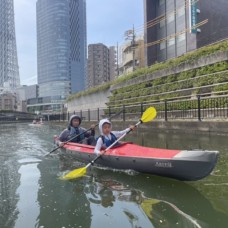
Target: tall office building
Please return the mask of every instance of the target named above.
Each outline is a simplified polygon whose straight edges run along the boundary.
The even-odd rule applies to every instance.
[[[97,43],[99,44],[90,44],[88,47],[88,88],[91,88],[112,80],[115,78],[116,66],[116,53],[114,47],[109,48],[103,44],[101,43]]]
[[[17,55],[16,39],[15,34],[14,11],[14,1],[12,0],[1,0],[0,3],[0,87],[6,87],[10,90],[14,90],[16,88],[20,85],[19,72],[18,62]]]
[[[109,46],[109,61],[110,77],[110,81],[112,81],[116,78],[117,74],[117,55],[116,48],[115,46],[111,46],[110,48]]]
[[[85,0],[37,0],[37,50],[38,72],[39,97],[43,98],[43,103],[62,101],[66,99],[68,95],[85,89],[86,75],[86,55],[87,51],[86,38],[86,4]]]
[[[185,53],[212,43],[228,37],[228,13],[227,15],[228,4],[228,0],[148,0],[144,0],[145,22],[145,44],[146,48],[147,65],[151,65],[157,62],[165,61],[165,60],[179,56]]]

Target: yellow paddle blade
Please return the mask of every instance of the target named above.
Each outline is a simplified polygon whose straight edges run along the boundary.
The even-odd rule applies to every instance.
[[[141,206],[143,210],[150,219],[153,219],[152,215],[153,205],[154,205],[161,202],[161,201],[154,199],[147,199],[149,200],[144,200],[142,201]]]
[[[86,174],[86,169],[88,168],[84,167],[82,168],[76,169],[61,177],[59,178],[62,180],[70,180],[82,177],[83,176]]]
[[[155,108],[153,107],[149,107],[143,114],[142,119],[141,117],[141,121],[145,123],[146,122],[148,122],[152,120],[156,117],[157,113]]]

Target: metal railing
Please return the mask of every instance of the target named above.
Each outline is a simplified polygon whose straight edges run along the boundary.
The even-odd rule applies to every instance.
[[[3,123],[5,122],[20,121],[18,122],[23,121],[21,122],[26,121],[31,121],[36,118],[38,118],[36,114],[34,114],[23,112],[0,110],[0,124],[1,122]]]
[[[210,97],[196,96],[198,98],[175,101],[170,101],[166,100],[161,102],[143,103],[138,104],[134,105],[127,105],[111,107],[93,109],[83,110],[75,110],[74,112],[62,113],[51,115],[46,119],[59,121],[68,120],[73,113],[79,116],[85,121],[98,121],[103,118],[111,116],[121,111],[123,111],[114,119],[117,120],[125,121],[130,120],[138,120],[142,114],[148,107],[152,106],[156,108],[157,112],[157,119],[166,121],[170,120],[181,119],[197,120],[199,121],[209,119],[228,119],[228,95],[220,96],[215,97]]]

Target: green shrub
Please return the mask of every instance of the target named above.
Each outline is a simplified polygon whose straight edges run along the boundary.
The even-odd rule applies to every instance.
[[[134,85],[130,85],[123,88],[120,88],[112,91],[112,95],[109,99],[109,105],[115,105],[132,104],[135,102],[148,101],[166,99],[171,99],[178,96],[183,96],[184,92],[180,92],[176,93],[175,91],[180,90],[216,84],[217,83],[224,83],[228,81],[228,73],[226,72],[215,75],[210,75],[200,78],[193,79],[193,77],[223,71],[228,69],[228,61],[221,62],[206,66],[197,69],[193,69],[179,73],[170,75]],[[124,76],[119,77],[115,81],[107,83],[89,90],[74,94],[68,97],[67,102],[75,98],[92,93],[108,89],[112,85],[118,84],[122,82],[125,82],[132,78],[139,77],[157,71],[175,67],[185,63],[190,63],[202,57],[210,55],[219,51],[223,51],[228,50],[228,40],[214,45],[207,46],[186,54],[175,59],[170,60],[161,63],[155,64],[148,68],[143,68]],[[215,86],[213,89],[212,87],[192,90],[191,94],[198,94],[206,91],[210,92],[213,90],[214,92],[227,90],[227,84]],[[158,93],[172,92],[174,93],[162,94]],[[141,96],[148,96],[146,97],[139,97]]]
[[[221,85],[219,85],[215,86],[213,90],[214,92],[227,91],[228,89],[228,83]]]

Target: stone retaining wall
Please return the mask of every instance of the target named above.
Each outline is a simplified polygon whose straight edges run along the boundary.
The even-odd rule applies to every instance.
[[[108,98],[111,94],[110,89],[105,89],[107,90],[100,91],[87,95],[82,96],[71,101],[67,102],[67,111],[71,113],[75,111],[84,110],[89,110],[87,109],[94,110],[92,109],[102,108],[106,107],[106,103],[110,100]]]
[[[228,121],[169,121],[167,122],[163,121],[159,121],[154,121],[150,122],[152,123],[148,123],[140,125],[141,128],[150,128],[154,130],[155,131],[168,131],[177,132],[190,133],[195,134],[205,132],[205,133],[220,134],[227,134],[228,136]],[[113,129],[119,129],[119,130],[123,129],[128,126],[134,124],[134,122],[130,121],[122,122],[124,121],[112,121],[113,125]],[[90,127],[91,123],[85,122],[84,121],[83,126]]]
[[[152,80],[157,78],[164,77],[168,75],[171,75],[198,68],[202,67],[206,65],[209,65],[228,60],[228,51],[221,51],[208,56],[200,58],[199,60],[188,63],[183,63],[176,67],[162,70],[156,71],[154,73],[141,76],[134,78],[116,85],[111,86],[111,91],[114,90],[128,86]]]
[[[200,58],[199,60],[188,63],[183,63],[176,67],[171,68],[157,71],[151,74],[135,77],[137,78],[130,79],[127,81],[111,86],[111,88],[86,95],[76,98],[74,100],[67,102],[67,111],[70,112],[76,111],[83,110],[102,108],[106,107],[106,104],[109,100],[109,96],[111,96],[111,91],[117,89],[125,87],[131,85],[137,84],[154,79],[161,77],[178,73],[192,69],[198,68],[207,65],[215,64],[215,63],[228,60],[228,51],[220,51],[209,56]]]

